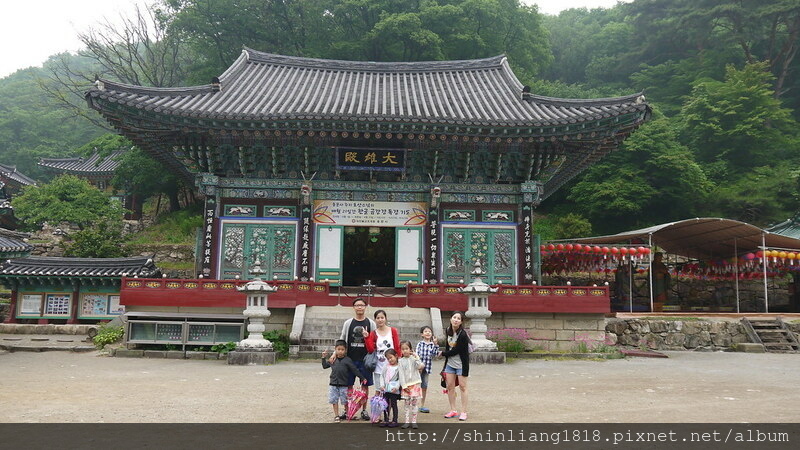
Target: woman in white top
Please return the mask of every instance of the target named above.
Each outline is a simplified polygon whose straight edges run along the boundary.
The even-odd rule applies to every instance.
[[[399,334],[396,328],[388,326],[386,312],[383,310],[377,310],[374,314],[376,329],[371,332],[365,340],[365,343],[368,353],[376,352],[378,361],[377,365],[373,373],[374,379],[374,383],[376,386],[380,385],[380,377],[387,364],[386,359],[384,355],[385,351],[391,348],[398,352],[400,347]]]

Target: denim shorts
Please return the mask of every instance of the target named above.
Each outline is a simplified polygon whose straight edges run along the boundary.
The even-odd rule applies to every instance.
[[[328,393],[328,404],[335,404],[340,403],[346,406],[347,402],[347,398],[348,386],[338,386],[330,385]]]
[[[428,386],[429,374],[426,370],[423,370],[420,375],[421,377],[421,388],[426,390]]]
[[[448,365],[446,365],[444,371],[446,373],[458,375],[462,375],[462,368],[456,369],[455,369]]]

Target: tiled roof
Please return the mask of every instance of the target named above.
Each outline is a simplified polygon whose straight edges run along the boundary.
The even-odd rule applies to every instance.
[[[281,120],[345,120],[511,127],[516,126],[536,127],[575,124],[606,119],[629,113],[645,112],[648,107],[641,94],[615,98],[587,100],[558,99],[523,93],[524,87],[511,70],[504,55],[475,60],[420,62],[360,62],[291,57],[260,52],[245,48],[239,58],[219,77],[219,88],[212,85],[181,88],[149,88],[99,80],[87,94],[87,99],[98,98],[140,109],[176,116],[230,120],[274,121]]]
[[[800,214],[785,221],[766,229],[768,232],[794,238],[796,239],[800,239]]]
[[[2,228],[0,228],[0,252],[4,253],[19,252],[29,252],[35,248],[23,240],[31,236],[27,233],[18,232]]]
[[[159,275],[160,271],[151,259],[141,257],[119,258],[78,258],[56,257],[28,257],[7,260],[0,267],[0,277],[21,276],[102,277],[115,278],[125,276],[151,277]]]
[[[0,175],[6,178],[14,181],[22,185],[35,185],[36,181],[29,177],[17,171],[16,166],[9,166],[0,164]]]
[[[92,154],[89,158],[78,157],[64,158],[41,158],[38,165],[58,171],[63,172],[79,174],[88,174],[92,173],[97,174],[101,173],[106,174],[110,174],[118,167],[120,163],[116,158],[127,150],[117,150],[110,155],[103,158],[96,152]]]

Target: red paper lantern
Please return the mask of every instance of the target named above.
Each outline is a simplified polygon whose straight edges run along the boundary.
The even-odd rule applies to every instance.
[[[629,251],[628,248],[624,247],[623,247],[619,249],[621,255],[627,255]]]
[[[565,245],[560,243],[556,245],[556,249],[559,251],[563,251],[565,247],[563,246]]]
[[[611,251],[610,250],[609,247],[604,247],[606,246],[602,247],[602,253],[607,254]]]
[[[760,250],[758,250],[755,255],[756,255],[757,258],[762,258],[763,256],[763,252]]]
[[[546,246],[544,245],[540,245],[540,251],[544,251],[546,250]]]
[[[644,247],[638,247],[637,250],[639,254],[643,255],[647,254],[647,249]]]
[[[611,247],[610,252],[612,253],[610,254],[617,255],[619,253],[619,249],[616,247]]]
[[[567,251],[572,251],[573,249],[573,244],[567,244],[566,243],[565,248]]]
[[[547,250],[553,251],[555,249],[555,245],[553,244],[548,244],[547,248],[549,249]]]
[[[594,246],[592,250],[593,250],[594,253],[601,253],[602,251],[602,249],[598,246]]]
[[[574,250],[578,252],[580,252],[582,249],[582,245],[580,244],[575,244],[574,246]]]

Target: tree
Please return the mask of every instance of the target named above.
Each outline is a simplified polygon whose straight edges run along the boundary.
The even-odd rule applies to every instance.
[[[40,87],[62,108],[104,129],[110,128],[94,111],[89,110],[84,99],[84,93],[92,84],[97,76],[129,84],[158,87],[171,87],[184,83],[190,59],[180,34],[167,32],[169,18],[153,6],[141,8],[137,5],[133,17],[120,16],[121,24],[116,24],[107,19],[84,32],[79,32],[78,37],[86,48],[78,53],[83,59],[79,65],[68,53],[52,59],[46,67],[49,72],[48,77],[40,80]]]
[[[123,240],[121,222],[117,220],[101,220],[88,228],[81,230],[70,236],[71,240],[65,247],[65,255],[72,257],[95,258],[113,258],[126,256],[123,246]]]
[[[509,54],[509,62],[528,74],[538,73],[551,60],[541,16],[535,8],[522,5],[519,0],[319,0],[223,0],[212,2],[197,0],[166,0],[170,16],[170,29],[183,36],[200,59],[212,72],[202,72],[206,79],[225,70],[240,53],[243,45],[261,50],[292,55],[354,60],[389,61],[407,61],[480,58],[504,53]]]
[[[16,217],[22,221],[28,228],[37,228],[42,226],[45,222],[53,224],[67,222],[76,226],[82,230],[96,223],[103,221],[121,221],[124,211],[118,202],[112,200],[109,196],[90,185],[87,181],[71,175],[65,175],[55,178],[52,182],[38,186],[28,186],[24,188],[21,194],[12,199],[12,204]]]
[[[676,125],[669,118],[661,117],[644,125],[631,136],[620,149],[589,170],[585,176],[573,186],[568,195],[568,199],[579,205],[595,227],[603,232],[613,232],[685,218],[692,215],[701,205],[712,186],[689,150],[678,142]]]
[[[774,97],[771,85],[772,75],[767,70],[767,63],[747,64],[741,71],[732,66],[727,67],[724,81],[706,80],[697,82],[690,98],[681,111],[681,118],[684,122],[682,135],[684,140],[696,153],[700,161],[707,163],[723,161],[733,174],[738,174],[757,166],[776,163],[786,158],[797,158],[800,154],[797,137],[797,123],[792,117],[790,111],[782,106],[780,101]]]
[[[115,171],[111,184],[115,187],[144,200],[156,194],[165,193],[169,200],[171,213],[180,209],[179,193],[187,189],[182,180],[176,177],[164,168],[164,166],[136,147],[132,147],[129,151],[119,156],[120,164]]]
[[[554,233],[557,239],[565,239],[592,236],[592,225],[588,220],[579,214],[570,213],[564,216],[556,217],[553,225]]]
[[[747,173],[728,181],[720,183],[710,196],[716,200],[710,208],[716,215],[743,221],[761,226],[765,226],[782,221],[787,217],[793,216],[800,208],[800,172],[795,164],[784,162],[774,166],[756,167]]]

